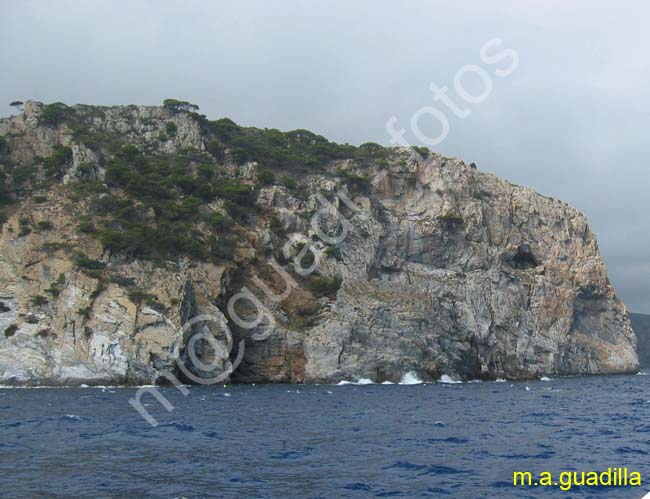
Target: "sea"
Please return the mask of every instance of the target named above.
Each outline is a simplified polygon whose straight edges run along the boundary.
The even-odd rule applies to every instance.
[[[381,385],[362,380],[336,385],[232,385],[150,388],[89,387],[75,388],[0,388],[0,498],[273,498],[439,497],[462,498],[591,497],[640,498],[650,491],[650,376],[640,375],[555,378],[524,382],[468,382],[420,383],[416,376],[406,377],[403,384]],[[619,467],[641,473],[641,487],[576,486],[564,491],[558,486],[513,486],[513,471],[530,471],[534,477],[549,471],[556,480],[562,472],[602,471]]]

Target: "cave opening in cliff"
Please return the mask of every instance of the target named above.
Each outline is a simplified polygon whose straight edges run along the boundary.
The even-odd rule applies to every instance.
[[[509,262],[513,268],[518,269],[527,269],[534,268],[538,266],[538,260],[527,245],[520,245],[517,250],[515,254],[509,259]]]

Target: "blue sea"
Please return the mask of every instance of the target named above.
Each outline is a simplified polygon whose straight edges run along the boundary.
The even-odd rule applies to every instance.
[[[347,497],[451,497],[455,498],[530,497],[593,497],[640,498],[650,490],[650,376],[622,376],[557,378],[545,381],[449,384],[310,386],[282,385],[241,385],[190,387],[187,396],[170,386],[160,391],[174,407],[169,413],[152,395],[143,396],[143,406],[160,423],[154,428],[127,402],[137,393],[134,388],[0,389],[0,498],[130,498],[277,497],[324,498]],[[512,487],[512,471],[602,471],[610,467],[624,467],[641,472],[645,484],[635,488],[583,487],[564,492],[557,487]]]

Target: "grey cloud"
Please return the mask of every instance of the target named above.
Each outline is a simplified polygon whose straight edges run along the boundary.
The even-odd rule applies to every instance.
[[[415,110],[432,103],[429,82],[452,87],[454,73],[465,64],[481,64],[478,51],[487,40],[497,37],[520,54],[518,71],[506,78],[494,78],[494,90],[488,101],[472,107],[473,115],[463,120],[450,116],[450,136],[437,148],[440,152],[476,162],[479,167],[566,201],[584,211],[592,222],[613,282],[631,310],[650,313],[650,265],[645,253],[650,236],[648,214],[647,125],[650,107],[646,94],[650,81],[650,65],[646,50],[650,43],[650,33],[645,26],[650,7],[640,0],[622,4],[602,1],[517,0],[457,2],[407,0],[402,2],[360,0],[321,2],[290,0],[221,2],[154,0],[96,1],[1,0],[0,5],[0,103],[18,99],[104,104],[159,103],[168,96],[195,101],[209,117],[227,116],[243,124],[289,129],[306,127],[337,141],[358,143],[371,140],[388,144],[385,122],[393,114],[405,128]]]

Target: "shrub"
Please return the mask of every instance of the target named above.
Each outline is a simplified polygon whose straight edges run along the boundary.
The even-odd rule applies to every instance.
[[[258,185],[262,186],[274,184],[275,180],[275,176],[269,168],[258,166],[257,169],[257,181]]]
[[[35,306],[42,306],[48,303],[48,299],[45,297],[41,295],[37,295],[33,297],[32,296],[31,303]]]
[[[96,260],[90,259],[84,256],[78,256],[76,260],[77,265],[81,268],[94,269],[102,269],[106,266],[103,262]]]
[[[51,127],[56,127],[65,121],[71,115],[71,110],[64,104],[60,102],[56,102],[45,106],[41,112],[38,119],[39,125]]]
[[[170,121],[166,123],[165,130],[166,134],[170,137],[172,137],[176,135],[177,131],[177,126],[174,122]]]
[[[110,276],[109,281],[123,287],[130,287],[135,285],[135,281],[131,278],[117,274],[115,274]]]
[[[227,118],[223,118],[218,120],[212,121],[208,124],[210,131],[217,136],[217,138],[223,141],[229,142],[236,136],[241,135],[241,128],[235,123],[231,120]]]
[[[195,112],[199,110],[199,106],[188,102],[170,98],[163,101],[163,106],[173,112],[178,112],[182,111],[187,112]]]
[[[89,319],[91,314],[92,308],[92,306],[88,305],[90,306],[83,307],[77,310],[78,315],[79,315],[85,318],[85,319]]]
[[[460,215],[453,213],[449,213],[447,214],[441,215],[437,217],[438,222],[442,225],[447,228],[453,228],[458,226],[462,226],[464,222],[462,217]]]
[[[212,238],[210,242],[210,252],[211,256],[221,259],[227,260],[232,259],[236,248],[237,242],[236,237],[227,236],[216,238]]]
[[[13,336],[18,330],[19,329],[17,325],[15,324],[11,324],[5,329],[4,333],[7,338]]]
[[[44,167],[46,176],[55,179],[60,179],[64,172],[67,165],[71,162],[73,155],[71,148],[57,145],[54,149],[54,152],[48,157],[43,160]]]
[[[240,163],[248,161],[256,161],[265,165],[270,168],[286,168],[294,170],[305,170],[321,167],[326,163],[334,159],[350,158],[356,149],[352,146],[335,144],[320,136],[306,130],[296,130],[288,132],[282,132],[276,129],[266,129],[262,130],[240,127],[231,120],[225,118],[220,120],[208,122],[206,126],[229,151],[233,159]]]
[[[272,232],[277,233],[282,233],[284,230],[284,225],[277,215],[273,214],[270,218],[269,223],[269,227]]]
[[[256,192],[250,185],[238,183],[234,181],[226,180],[222,180],[215,188],[215,194],[219,197],[237,204],[238,205],[248,207],[253,207],[255,204],[256,196]]]
[[[325,251],[325,255],[329,257],[330,256],[340,261],[342,258],[341,252],[339,247],[337,246],[329,246]]]
[[[62,288],[65,283],[65,276],[62,272],[56,280],[51,282],[50,287],[44,290],[55,298],[59,296]]]
[[[83,162],[85,163],[80,164],[77,169],[77,177],[84,179],[88,179],[93,171],[93,167],[92,163],[88,162]]]
[[[209,153],[214,157],[218,159],[222,159],[223,157],[223,148],[221,144],[218,140],[214,139],[207,144],[206,148],[208,152]]]
[[[371,179],[368,177],[356,175],[344,170],[340,169],[337,172],[337,176],[346,179],[352,187],[365,194],[366,194],[370,191],[371,183]]]
[[[421,157],[426,159],[430,154],[430,150],[426,147],[422,146],[412,146],[412,149],[420,155]]]
[[[38,204],[43,203],[47,201],[47,196],[41,195],[36,195],[38,196],[34,196],[33,201]]]
[[[330,278],[326,277],[316,277],[310,280],[308,287],[314,294],[322,296],[326,295],[330,296],[334,294],[339,290],[342,283],[342,278],[335,276]]]
[[[37,228],[40,230],[47,231],[45,230],[50,230],[53,228],[53,224],[49,221],[42,220],[37,223]]]
[[[293,178],[288,176],[284,176],[281,181],[283,186],[285,186],[287,189],[292,190],[296,189],[297,185],[297,183]]]
[[[10,150],[7,142],[4,136],[0,136],[0,155],[5,155],[9,154]]]
[[[98,232],[97,231],[92,221],[88,220],[83,220],[79,223],[78,228],[78,230],[83,233],[89,234],[94,233]]]
[[[133,303],[140,304],[144,302],[156,310],[161,311],[166,308],[160,303],[155,295],[147,293],[139,289],[133,289],[128,292],[128,297]]]
[[[129,168],[127,164],[119,160],[112,160],[107,165],[105,175],[105,179],[107,184],[115,186],[125,186],[131,178],[132,174],[131,168]]]
[[[388,150],[382,146],[376,143],[371,142],[367,142],[359,146],[354,153],[354,159],[361,161],[367,161],[381,159],[385,159],[388,155]]]
[[[84,256],[78,256],[76,259],[76,263],[79,268],[87,275],[93,278],[99,278],[103,269],[105,268],[105,264],[103,262],[91,259]]]
[[[146,304],[151,308],[159,312],[164,312],[166,309],[165,305],[158,301],[157,297],[152,295],[149,295],[146,299]]]
[[[489,198],[491,197],[491,193],[489,191],[481,190],[480,191],[476,191],[472,193],[472,197],[475,199],[480,200],[484,199]]]
[[[232,219],[219,213],[215,213],[210,216],[209,221],[213,228],[218,231],[226,231],[231,228],[234,223]]]

